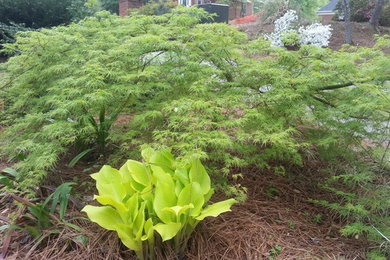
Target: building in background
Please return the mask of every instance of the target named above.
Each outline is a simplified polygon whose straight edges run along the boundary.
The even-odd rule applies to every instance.
[[[339,1],[340,0],[331,0],[328,4],[321,8],[317,11],[317,15],[319,16],[321,21],[323,21],[323,22],[332,20],[333,18],[336,14],[336,7]]]

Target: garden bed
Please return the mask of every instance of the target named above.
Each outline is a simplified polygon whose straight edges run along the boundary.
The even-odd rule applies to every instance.
[[[248,198],[246,202],[234,206],[231,212],[222,215],[218,218],[209,218],[198,226],[190,241],[186,254],[186,259],[265,259],[273,257],[277,259],[338,259],[342,258],[351,259],[365,259],[365,252],[369,245],[364,239],[347,238],[340,235],[339,230],[343,225],[332,213],[322,207],[309,202],[308,199],[331,199],[333,194],[318,189],[318,182],[324,176],[321,172],[322,164],[318,162],[307,166],[307,171],[303,172],[299,169],[292,169],[292,175],[282,176],[269,171],[260,171],[255,168],[249,168],[245,170],[243,179],[237,181],[242,185],[248,188]],[[78,226],[79,230],[60,224],[44,231],[43,239],[37,243],[30,235],[18,230],[14,230],[9,246],[6,250],[7,259],[136,259],[132,252],[122,245],[115,232],[107,231],[85,219],[85,215],[80,213],[76,204],[70,202],[70,209],[67,213],[66,219]],[[88,180],[87,174],[81,171],[89,165],[82,165],[70,170],[66,166],[58,168],[58,172],[63,180],[71,180],[76,177],[82,183]],[[1,202],[1,225],[5,224],[5,218],[17,211],[10,197],[2,197]],[[88,197],[97,192],[92,189],[86,193],[84,188],[76,186],[76,193],[84,190],[81,202],[88,203]],[[220,193],[214,196],[213,200],[221,200],[224,196]],[[176,259],[173,256],[170,258],[165,255],[158,259]],[[53,186],[57,185],[55,180],[51,180]],[[2,167],[8,166],[4,163]]]

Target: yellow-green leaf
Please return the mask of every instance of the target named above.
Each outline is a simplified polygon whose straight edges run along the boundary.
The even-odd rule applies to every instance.
[[[151,181],[150,177],[146,170],[146,167],[141,163],[133,160],[129,160],[126,162],[126,166],[131,174],[131,176],[136,182],[141,184],[144,186],[148,186]]]
[[[164,241],[168,240],[172,238],[179,232],[181,228],[181,224],[179,223],[172,223],[164,224],[160,223],[156,225],[155,224],[154,228],[160,235],[161,236],[163,241]]]
[[[110,205],[115,207],[118,211],[125,212],[127,211],[125,204],[116,200],[115,199],[114,197],[106,195],[103,196],[95,195],[94,198],[95,199],[102,205],[107,206],[105,205]]]
[[[191,182],[195,182],[199,183],[202,191],[202,194],[206,194],[209,192],[210,188],[210,178],[206,171],[204,167],[201,163],[199,159],[194,159],[196,160],[193,160],[189,174],[189,178]]]
[[[193,209],[191,209],[191,211],[190,215],[193,216],[198,216],[204,204],[204,197],[200,186],[198,182],[193,182],[189,184],[181,191],[181,192],[178,198],[178,202],[176,203],[180,206],[183,206],[192,204],[193,205]]]
[[[154,235],[154,231],[152,218],[149,218],[145,223],[144,227],[144,231],[145,235],[142,236],[141,240],[143,241],[152,239],[153,235]]]
[[[109,230],[117,230],[118,228],[117,224],[124,224],[122,219],[121,217],[116,210],[109,206],[99,207],[88,205],[82,209],[82,211],[87,213],[89,219],[97,224],[102,227]]]
[[[222,213],[230,211],[231,206],[235,203],[236,203],[236,200],[232,199],[227,200],[223,201],[216,203],[215,203],[205,208],[198,217],[195,218],[200,221],[207,217],[216,217]]]
[[[156,181],[155,196],[153,204],[154,209],[159,218],[165,223],[171,222],[173,221],[172,217],[173,217],[172,213],[162,210],[167,207],[171,207],[176,205],[177,199],[175,192],[175,186],[171,175],[163,171],[161,167],[156,166],[152,166],[153,172],[154,177],[155,175]]]

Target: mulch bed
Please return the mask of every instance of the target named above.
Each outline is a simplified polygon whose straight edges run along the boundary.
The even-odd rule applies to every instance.
[[[363,239],[347,238],[340,235],[339,230],[344,224],[324,208],[309,202],[308,199],[331,199],[333,195],[318,188],[317,182],[324,177],[320,170],[324,166],[319,163],[297,169],[291,169],[286,176],[278,175],[270,171],[260,171],[255,168],[244,170],[244,177],[237,182],[248,188],[248,198],[246,202],[233,206],[232,212],[226,213],[217,218],[209,218],[200,223],[189,242],[185,258],[189,260],[202,259],[230,260],[245,259],[341,259],[364,259],[365,252],[369,244]],[[116,233],[104,230],[93,223],[80,217],[84,217],[74,203],[70,203],[67,218],[82,230],[76,230],[68,226],[58,225],[43,232],[48,235],[37,244],[29,235],[19,230],[13,232],[7,252],[7,259],[94,259],[135,259],[133,253],[122,245],[117,237]],[[5,196],[0,201],[0,215],[5,216],[18,211],[10,198]],[[65,174],[64,170],[58,169],[61,173],[67,175],[65,179],[79,175],[83,165]],[[160,259],[175,259],[172,254],[166,253],[166,255],[156,257]],[[214,196],[213,201],[219,201],[225,197],[220,193]],[[321,214],[321,221],[317,224],[314,219],[316,214]],[[270,187],[279,190],[270,197]],[[275,254],[272,249],[280,246],[280,252]],[[55,229],[58,233],[49,235]],[[1,219],[0,226],[4,224],[4,219]],[[86,243],[82,243],[82,239],[86,239]]]

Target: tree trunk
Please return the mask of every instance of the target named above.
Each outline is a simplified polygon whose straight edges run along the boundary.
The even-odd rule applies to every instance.
[[[377,31],[378,30],[378,26],[379,22],[382,12],[383,6],[384,6],[385,0],[377,0],[377,2],[376,3],[370,19],[369,22],[372,27]]]
[[[350,0],[343,0],[342,3],[344,14],[345,23],[346,29],[346,43],[348,44],[352,44],[352,35],[350,17],[351,19],[350,8]]]

